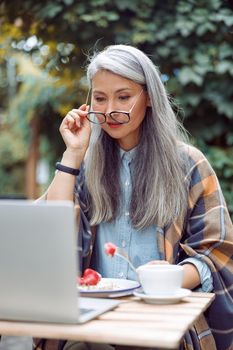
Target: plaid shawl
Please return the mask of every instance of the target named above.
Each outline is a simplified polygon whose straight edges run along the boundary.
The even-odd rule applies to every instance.
[[[232,257],[233,251],[233,228],[219,184],[215,173],[202,153],[194,147],[185,145],[184,150],[188,157],[190,165],[189,176],[190,180],[189,195],[186,214],[180,217],[174,222],[164,228],[158,228],[157,233],[158,245],[161,259],[165,259],[171,263],[176,264],[188,257],[194,257],[202,260],[207,263],[212,272],[215,297],[214,301],[205,314],[205,317],[201,317],[184,337],[181,348],[189,350],[213,350],[217,348],[219,350],[233,350],[233,261]],[[88,211],[88,195],[85,188],[84,173],[84,169],[80,174],[75,190],[76,198],[80,205],[81,211],[79,242],[82,246],[83,267],[88,265],[92,250],[94,238],[86,215]]]

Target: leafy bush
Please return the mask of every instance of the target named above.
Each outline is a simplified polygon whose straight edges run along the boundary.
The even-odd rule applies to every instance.
[[[162,72],[161,76],[171,96],[176,102],[176,109],[195,144],[205,153],[218,175],[228,205],[233,217],[233,86],[232,82],[233,70],[232,57],[233,53],[232,30],[233,20],[232,5],[231,1],[211,0],[200,1],[150,0],[79,0],[45,0],[43,4],[29,0],[21,2],[5,2],[0,17],[3,33],[0,43],[0,52],[7,53],[12,52],[12,46],[8,45],[13,42],[14,50],[27,52],[44,71],[57,80],[58,85],[52,85],[51,89],[64,88],[65,93],[59,93],[59,104],[55,103],[56,98],[51,98],[53,112],[64,115],[69,106],[76,105],[82,100],[83,96],[77,93],[84,90],[85,82],[82,78],[87,54],[95,48],[101,49],[105,46],[114,43],[123,43],[137,46],[149,55]],[[48,104],[47,96],[55,96],[52,91],[45,90],[45,100],[40,94],[41,102],[33,107],[35,113],[42,103]],[[28,39],[34,35],[38,38],[37,45],[29,46]],[[53,148],[61,147],[57,139],[52,140]]]

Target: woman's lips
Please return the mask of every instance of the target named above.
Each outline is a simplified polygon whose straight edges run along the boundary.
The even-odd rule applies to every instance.
[[[123,124],[111,123],[107,123],[107,125],[111,128],[115,128],[113,129],[121,127]]]

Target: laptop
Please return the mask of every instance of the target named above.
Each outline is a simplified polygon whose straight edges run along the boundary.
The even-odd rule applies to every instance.
[[[74,207],[72,202],[48,201],[35,202],[27,200],[0,200],[0,320],[7,320],[45,322],[74,324],[88,321],[103,313],[116,307],[121,301],[112,299],[81,297],[78,292],[77,284],[78,268],[78,257],[76,245],[77,238]]]

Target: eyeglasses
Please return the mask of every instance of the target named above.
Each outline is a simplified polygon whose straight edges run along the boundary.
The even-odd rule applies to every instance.
[[[105,113],[96,111],[89,111],[87,115],[87,119],[91,122],[95,124],[102,124],[106,122],[107,118],[108,117],[109,117],[115,122],[118,124],[127,124],[130,120],[130,114],[132,111],[138,100],[143,91],[143,88],[138,95],[137,94],[136,99],[128,112],[125,111],[115,110],[109,113]],[[89,96],[90,90],[89,90],[86,101],[86,105],[87,104]]]

